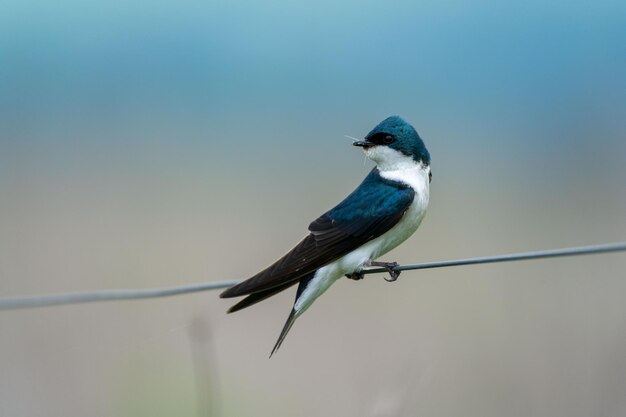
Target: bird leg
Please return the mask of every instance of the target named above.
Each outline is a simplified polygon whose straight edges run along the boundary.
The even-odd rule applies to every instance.
[[[384,267],[388,272],[391,278],[383,278],[388,282],[392,282],[397,280],[401,272],[401,271],[395,269],[400,265],[396,262],[385,262],[369,260],[364,266],[371,267]],[[345,274],[346,277],[352,280],[362,280],[364,277],[364,272],[360,269],[349,274]]]
[[[400,265],[396,262],[388,262],[374,261],[370,261],[368,266],[376,266],[385,268],[388,272],[391,278],[383,278],[388,282],[392,282],[397,280],[401,272],[401,271],[395,269]]]
[[[364,278],[364,274],[361,269],[356,271],[349,274],[345,274],[345,275],[348,279],[355,280],[361,280]]]

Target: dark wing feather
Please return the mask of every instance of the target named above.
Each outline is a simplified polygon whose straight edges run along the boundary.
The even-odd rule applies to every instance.
[[[310,234],[288,253],[272,265],[245,281],[223,292],[220,296],[224,298],[234,297],[261,292],[272,296],[276,291],[267,291],[275,288],[279,291],[288,287],[298,279],[343,256],[391,229],[402,217],[414,198],[414,192],[411,188],[400,183],[383,180],[375,168],[357,189],[337,206],[311,223],[309,227]]]
[[[228,313],[233,313],[242,309],[249,307],[274,295],[282,291],[287,289],[293,285],[297,283],[297,281],[290,281],[283,285],[279,286],[263,291],[256,292],[249,295],[228,309]]]

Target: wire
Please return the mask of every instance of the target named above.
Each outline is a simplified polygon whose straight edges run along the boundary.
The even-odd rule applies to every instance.
[[[128,300],[150,298],[158,298],[211,290],[227,288],[240,282],[232,279],[231,281],[221,281],[201,284],[167,288],[161,288],[130,290],[103,290],[99,291],[78,293],[56,294],[37,296],[13,297],[6,297],[0,298],[0,310],[19,309],[50,306],[105,301],[124,300]]]
[[[626,251],[626,242],[579,247],[552,250],[528,252],[487,257],[472,258],[453,260],[432,262],[399,266],[393,269],[399,271],[425,269],[467,265],[471,265],[502,262],[519,261],[524,260],[584,255],[598,254],[614,252]],[[384,268],[363,270],[364,274],[387,272]]]
[[[0,297],[0,310],[21,309],[102,301],[125,300],[152,298],[158,298],[211,290],[228,288],[240,282],[235,280],[231,280],[176,287],[132,290],[106,290],[90,292],[43,295],[44,296]],[[538,259],[597,254],[626,251],[626,242],[614,243],[552,250],[528,252],[486,257],[471,258],[414,264],[398,266],[395,270],[402,271],[470,265]],[[384,268],[363,270],[364,274],[387,272]]]

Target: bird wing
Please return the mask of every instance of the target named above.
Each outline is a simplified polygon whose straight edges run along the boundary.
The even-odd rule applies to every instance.
[[[268,291],[274,288],[281,287],[287,288],[298,279],[347,254],[373,239],[383,234],[397,224],[413,201],[414,195],[413,189],[400,183],[383,179],[375,168],[357,189],[338,205],[311,223],[309,227],[310,234],[306,237],[288,253],[267,268],[250,278],[224,291],[219,297],[227,298]]]

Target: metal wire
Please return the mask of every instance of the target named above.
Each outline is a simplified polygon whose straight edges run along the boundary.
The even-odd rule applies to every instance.
[[[399,271],[425,269],[467,265],[471,265],[491,263],[517,261],[535,259],[562,257],[570,256],[598,254],[614,252],[626,251],[626,242],[613,243],[589,246],[530,252],[519,253],[496,256],[472,258],[414,264],[404,265],[394,268]],[[363,270],[363,274],[386,272],[385,268]]]
[[[39,296],[11,297],[6,297],[0,298],[0,310],[19,309],[50,306],[104,301],[125,300],[166,297],[203,291],[227,288],[240,282],[235,280],[221,281],[201,284],[167,288],[160,288],[129,290],[105,290],[90,292],[55,294]]]
[[[229,288],[240,281],[230,280],[167,288],[160,288],[129,290],[106,290],[90,292],[57,294],[39,296],[7,297],[0,298],[0,310],[21,309],[102,301],[125,300],[152,298],[158,298],[211,290]],[[396,270],[401,271],[469,265],[560,257],[599,254],[614,252],[626,251],[626,242],[614,243],[552,250],[528,252],[494,256],[432,262],[397,266]],[[384,268],[363,270],[364,274],[387,272]]]

